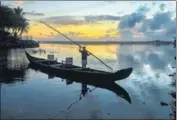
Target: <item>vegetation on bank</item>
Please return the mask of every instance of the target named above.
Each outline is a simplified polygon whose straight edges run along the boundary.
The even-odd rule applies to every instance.
[[[28,32],[29,27],[29,23],[27,19],[24,17],[24,13],[22,8],[19,7],[15,8],[11,8],[7,6],[3,5],[0,4],[1,19],[0,26],[0,35],[1,33],[0,42],[0,48],[15,47],[36,47],[40,46],[34,41],[28,41],[20,40],[20,35],[21,37],[23,33]]]
[[[172,85],[175,89],[175,90],[170,93],[171,97],[172,95],[173,100],[171,104],[172,112],[171,116],[172,120],[176,120],[176,76],[176,72],[171,75],[169,76],[172,76],[174,79],[173,83],[172,84]],[[176,48],[176,37],[175,40],[175,44],[174,48]],[[175,59],[176,61],[176,57],[175,55]],[[175,66],[174,68],[176,68]]]

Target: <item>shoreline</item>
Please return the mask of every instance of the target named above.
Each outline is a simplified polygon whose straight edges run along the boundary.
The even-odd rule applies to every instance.
[[[37,41],[31,40],[18,40],[14,42],[0,42],[0,49],[6,49],[21,48],[34,48],[39,47],[39,43],[35,42]]]

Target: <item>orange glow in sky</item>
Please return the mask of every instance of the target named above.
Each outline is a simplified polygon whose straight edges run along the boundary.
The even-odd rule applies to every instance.
[[[117,45],[87,45],[86,47],[88,51],[89,51],[98,57],[104,59],[112,59],[116,60],[117,59],[118,49],[119,51],[119,46]],[[63,45],[47,44],[40,44],[40,48],[45,49],[50,49],[52,51],[57,51],[57,55],[58,53],[60,57],[63,56],[62,54],[66,55],[64,56],[69,56],[76,57],[80,56],[79,49],[79,47],[75,45]]]
[[[87,38],[91,40],[106,37],[106,36],[113,37],[119,37],[118,29],[117,28],[117,23],[105,22],[99,22],[95,23],[81,24],[77,25],[73,24],[67,25],[55,25],[48,23],[52,26],[61,32],[67,35],[71,36],[75,38]],[[32,23],[34,24],[30,24],[30,28],[27,34],[25,35],[33,36],[33,38],[55,38],[58,33],[57,33],[50,28],[42,24],[36,24]]]

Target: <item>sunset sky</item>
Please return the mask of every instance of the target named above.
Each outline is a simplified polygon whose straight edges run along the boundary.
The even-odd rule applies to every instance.
[[[34,39],[39,40],[64,40],[65,38],[55,32],[46,26],[42,24],[34,21],[39,20],[44,21],[58,30],[63,33],[75,40],[138,40],[142,40],[165,39],[173,39],[176,33],[176,1],[170,1],[168,2],[162,1],[153,2],[149,1],[147,2],[115,1],[56,1],[4,1],[1,3],[10,7],[15,7],[19,6],[23,8],[24,12],[26,13],[25,17],[30,20],[30,28],[27,35],[33,36]]]

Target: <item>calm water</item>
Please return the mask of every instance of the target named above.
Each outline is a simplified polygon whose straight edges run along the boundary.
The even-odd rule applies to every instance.
[[[163,101],[171,104],[172,97],[168,93],[173,89],[170,86],[172,80],[168,75],[175,71],[172,67],[177,65],[174,59],[175,53],[175,49],[171,46],[144,46],[140,45],[128,46],[120,46],[114,45],[100,46],[97,45],[93,46],[87,46],[89,51],[90,51],[104,61],[116,71],[117,70],[129,67],[133,67],[133,72],[128,78],[116,82],[128,92],[132,100],[132,104],[130,104],[125,100],[121,98],[114,93],[108,90],[99,88],[94,89],[95,86],[87,86],[94,91],[88,93],[80,100],[79,100],[81,92],[81,83],[74,82],[70,84],[60,78],[56,77],[49,79],[49,75],[33,69],[28,66],[29,62],[26,57],[23,49],[14,49],[6,51],[0,50],[0,69],[1,91],[1,118],[15,118],[13,119],[22,118],[63,118],[77,118],[75,119],[84,118],[94,119],[99,118],[103,119],[114,118],[127,118],[134,119],[138,118],[155,119],[169,119],[169,115],[171,112],[171,106],[161,106],[159,102]],[[58,61],[65,60],[66,57],[73,57],[75,64],[80,66],[80,59],[81,57],[78,51],[78,47],[70,45],[54,45],[44,44],[39,47],[46,50],[46,52],[41,52],[33,53],[31,52],[37,49],[26,49],[34,56],[46,58],[48,54],[53,54],[57,57]],[[101,70],[110,71],[106,67],[93,57],[89,57],[88,62],[89,63],[88,67]]]

